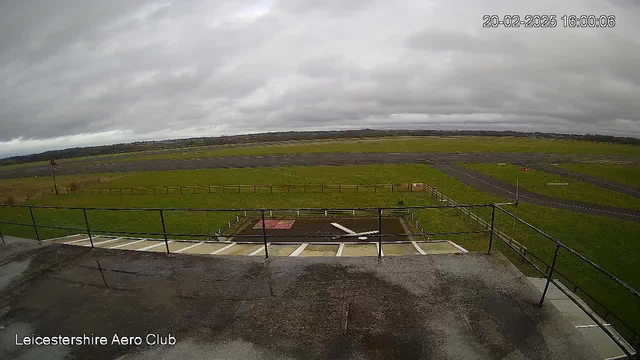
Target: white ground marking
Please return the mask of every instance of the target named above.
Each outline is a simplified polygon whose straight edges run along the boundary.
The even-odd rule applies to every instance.
[[[342,230],[347,233],[356,235],[356,232],[353,231],[337,223],[332,223],[330,224],[337,228]]]
[[[344,249],[345,244],[344,243],[340,243],[340,245],[338,251],[336,255],[337,257],[341,257]]]
[[[260,253],[260,252],[264,251],[264,247],[262,245],[260,248],[253,252],[248,255],[249,256],[254,256]],[[267,247],[271,246],[269,245],[271,244],[267,244]]]
[[[89,237],[86,237],[86,238],[75,240],[62,243],[64,244],[71,244],[87,240],[89,240]]]
[[[116,237],[116,238],[99,242],[92,244],[95,246],[97,246],[103,244],[110,243],[119,240],[123,239],[120,237]]]
[[[133,240],[135,241],[125,243],[110,247],[107,249],[115,249],[135,244],[146,241],[147,240],[141,239],[143,240]]]
[[[187,250],[194,248],[203,244],[205,242],[199,242],[197,243],[178,250],[173,253],[181,253]]]
[[[235,243],[232,243],[210,253],[210,255],[215,255],[235,245],[237,243],[233,242]]]
[[[415,247],[418,252],[422,255],[426,255],[426,254],[423,249],[419,247],[415,241],[412,241],[413,246]]]
[[[144,251],[157,247],[164,245],[165,245],[165,242],[158,241],[160,242],[157,244],[152,245],[138,249],[135,250],[137,251]],[[166,244],[171,243],[174,241],[170,240],[166,242]]]
[[[384,252],[380,249],[380,247],[378,243],[376,243],[376,247],[379,252],[381,256],[384,256]]]
[[[590,324],[588,325],[576,325],[575,328],[588,328],[599,327],[599,325],[595,324]],[[610,326],[610,324],[601,324],[604,326]]]
[[[446,241],[449,243],[453,246],[460,250],[463,253],[468,253],[468,251],[460,246],[450,241]]]
[[[57,238],[45,239],[40,241],[46,242],[51,241],[53,241],[62,240],[68,238],[78,236],[83,234],[75,234],[73,235],[69,235]]]
[[[303,243],[305,244],[300,245],[294,252],[289,255],[291,257],[296,257],[300,255],[309,244],[307,243]]]

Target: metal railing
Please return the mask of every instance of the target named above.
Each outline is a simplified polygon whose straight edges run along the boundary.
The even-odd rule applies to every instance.
[[[233,234],[234,238],[251,238],[254,242],[262,240],[264,247],[265,258],[269,258],[268,249],[269,239],[289,238],[293,235],[284,235],[270,234],[265,224],[265,217],[300,216],[357,216],[374,217],[378,219],[377,236],[378,259],[382,258],[382,245],[386,243],[395,243],[410,242],[409,238],[442,235],[459,235],[489,233],[488,254],[492,249],[494,235],[499,238],[547,279],[539,304],[543,304],[549,285],[553,283],[582,309],[631,359],[634,355],[620,340],[590,312],[570,295],[566,289],[559,285],[553,276],[558,275],[568,279],[554,268],[561,248],[595,269],[636,298],[640,300],[640,293],[611,273],[576,251],[502,207],[512,203],[498,204],[459,204],[445,196],[432,187],[425,186],[424,191],[429,191],[435,199],[440,201],[441,205],[355,208],[293,208],[271,209],[219,209],[185,208],[122,208],[70,207],[26,205],[0,205],[4,207],[25,208],[29,210],[31,223],[20,223],[0,221],[0,224],[29,227],[33,228],[37,240],[42,241],[38,229],[52,229],[87,233],[92,248],[95,247],[92,237],[96,234],[132,234],[163,237],[167,254],[170,253],[168,237],[188,237],[211,238],[210,234],[169,233],[166,229],[165,212],[235,212],[235,223],[240,223],[240,217],[249,216],[259,216],[262,221],[261,235],[249,235]],[[425,232],[423,228],[418,231],[399,233],[385,233],[381,222],[384,216],[413,216],[414,211],[425,209],[458,209],[471,220],[475,220],[477,226],[485,228],[480,230],[452,232]],[[163,232],[142,232],[102,230],[91,229],[87,214],[91,211],[156,212]],[[539,257],[533,254],[525,247],[497,229],[495,225],[496,208],[556,244],[552,264],[547,264]],[[33,209],[82,210],[85,227],[77,228],[37,224]],[[630,343],[637,348],[637,342],[640,338],[633,328],[627,324],[611,311],[607,310],[604,318],[612,316],[632,333]],[[491,222],[485,221],[470,211],[476,208],[492,208]],[[300,241],[286,241],[291,244],[310,242],[309,239],[329,237],[326,235],[300,234],[295,236]],[[398,238],[406,237],[407,240],[395,240],[383,241],[384,238]],[[544,270],[534,263],[531,258],[546,266]],[[583,294],[594,300],[584,289],[580,289]],[[0,237],[4,244],[4,236],[0,228]],[[233,224],[229,221],[227,229],[231,229]],[[574,284],[575,291],[579,288]],[[604,305],[597,303],[605,309]],[[420,224],[416,223],[416,229]]]
[[[170,253],[168,242],[168,237],[193,237],[210,239],[212,234],[184,233],[171,233],[167,231],[165,216],[166,212],[233,212],[235,218],[224,229],[231,229],[234,223],[238,223],[241,217],[250,216],[258,216],[263,219],[266,217],[307,216],[342,217],[346,216],[363,217],[375,217],[379,218],[378,233],[378,244],[383,243],[382,238],[415,237],[420,237],[442,235],[459,235],[485,233],[489,231],[483,230],[448,232],[435,232],[383,233],[381,219],[386,216],[401,216],[410,214],[410,210],[427,209],[470,208],[493,207],[493,204],[483,204],[461,205],[438,206],[432,205],[422,206],[359,208],[292,208],[270,209],[220,209],[186,208],[113,208],[91,207],[73,207],[26,205],[0,205],[1,207],[22,208],[28,209],[31,220],[30,224],[5,221],[0,221],[0,224],[28,227],[33,227],[37,241],[42,241],[38,229],[47,229],[82,232],[87,234],[92,248],[94,247],[93,238],[94,234],[132,234],[145,236],[161,236],[166,243],[167,253]],[[150,232],[107,230],[91,228],[87,214],[91,211],[158,212],[162,232]],[[33,209],[81,210],[83,214],[84,228],[78,228],[37,224]],[[267,234],[264,221],[262,225],[265,231],[263,235],[248,235],[234,234],[233,238],[259,238],[266,241],[271,238],[290,238],[292,235],[283,235]],[[297,242],[304,242],[309,238],[326,238],[328,235],[321,235],[301,234],[294,237],[305,239]],[[4,236],[0,229],[0,236],[4,243]],[[403,241],[396,240],[388,242],[398,243]]]
[[[535,270],[547,279],[544,291],[539,303],[541,305],[544,301],[549,284],[554,284],[592,319],[619,346],[628,357],[637,356],[637,351],[640,346],[640,335],[634,328],[599,301],[587,291],[579,286],[567,276],[558,271],[555,267],[560,247],[562,248],[603,274],[617,285],[624,289],[636,298],[640,298],[637,291],[621,280],[586,257],[533,226],[516,215],[500,206],[504,204],[496,204],[493,208],[491,222],[487,222],[471,212],[471,208],[458,208],[471,219],[476,219],[476,227],[479,224],[485,228],[491,228],[491,234],[499,238],[525,262],[532,266]],[[530,252],[528,248],[495,227],[495,208],[510,216],[556,244],[554,255],[550,264],[538,256]],[[558,286],[557,281],[552,279],[553,275],[560,277],[573,289],[573,293],[581,298],[586,297],[590,303],[597,304],[602,311],[598,314],[605,321],[611,317],[622,327],[628,335],[626,337],[630,345],[636,350],[636,354],[632,354],[624,344],[609,330],[604,328],[603,324],[591,314],[568,293],[564,287]],[[433,198],[446,204],[457,205],[454,201],[427,184],[425,190],[431,192]],[[533,259],[539,264],[544,265],[544,269],[534,263]],[[491,250],[491,241],[489,247]]]

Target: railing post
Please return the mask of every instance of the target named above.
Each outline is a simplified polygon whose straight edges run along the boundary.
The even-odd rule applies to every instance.
[[[382,209],[378,207],[378,259],[380,260],[382,256]]]
[[[265,218],[264,209],[261,209],[262,229],[262,233],[263,237],[265,254],[265,258],[268,259],[268,246],[267,242],[266,229]]]
[[[2,231],[0,229],[0,238],[2,241],[3,245],[6,245]]]
[[[91,247],[94,248],[94,244],[92,239],[92,235],[90,231],[87,214],[86,209],[87,208],[83,208],[83,213],[87,231],[87,233],[89,236]]]
[[[488,250],[488,254],[490,254],[491,253],[493,237],[494,235],[494,229],[495,211],[495,205],[492,205],[492,209],[491,226],[490,238]]]
[[[538,305],[542,306],[545,297],[550,283],[552,281],[552,277],[554,270],[558,254],[560,248],[560,244],[556,242],[556,246],[554,255],[550,269],[550,270],[547,277],[547,281],[545,285],[545,287],[543,291],[542,296]]]
[[[40,237],[37,228],[35,220],[33,213],[32,208],[33,207],[29,206],[30,213],[34,230],[36,235],[37,240],[40,242]]]
[[[170,250],[169,250],[167,234],[166,230],[164,217],[163,213],[163,209],[160,209],[160,214],[162,226],[163,234],[165,242],[167,254],[170,254]]]

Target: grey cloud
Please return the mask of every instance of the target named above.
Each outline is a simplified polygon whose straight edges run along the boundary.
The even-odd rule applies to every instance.
[[[640,39],[639,8],[629,1],[575,0],[558,5],[554,0],[518,5],[508,0],[474,1],[312,1],[141,1],[103,2],[33,0],[4,4],[0,14],[0,155],[51,146],[68,146],[105,143],[167,136],[176,137],[293,129],[380,127],[503,129],[597,133],[640,136]],[[615,29],[482,29],[482,14],[499,10],[520,14],[540,12],[544,8],[558,11],[617,15]]]

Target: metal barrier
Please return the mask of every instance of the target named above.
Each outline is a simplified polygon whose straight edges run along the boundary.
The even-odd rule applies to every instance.
[[[554,275],[559,275],[563,278],[574,284],[574,294],[577,294],[578,286],[555,269],[556,263],[561,249],[563,249],[592,267],[611,280],[637,299],[640,300],[640,293],[620,279],[583,255],[564,244],[541,230],[500,206],[494,206],[502,212],[541,235],[555,244],[554,254],[550,266],[536,256],[536,260],[546,265],[545,271],[541,269],[525,256],[523,258],[547,279],[539,304],[540,306],[543,304],[549,285],[553,283],[562,292],[569,298],[573,300],[573,298],[564,287],[559,285],[553,278]],[[628,341],[636,350],[640,344],[640,335],[630,326],[610,311],[593,297],[582,289],[582,293],[606,310],[603,319],[606,320],[607,316],[612,316],[633,335]],[[619,341],[617,337],[580,303],[574,300],[574,303],[584,311],[625,353],[630,359],[637,355],[631,353],[623,343]]]
[[[209,234],[200,234],[168,233],[164,216],[166,212],[236,212],[235,223],[245,216],[260,216],[262,223],[261,235],[232,235],[236,237],[252,238],[256,240],[261,240],[264,245],[265,258],[269,258],[268,249],[269,239],[276,239],[280,237],[291,237],[291,235],[279,235],[269,234],[264,221],[266,217],[299,216],[357,216],[376,217],[378,221],[377,237],[378,259],[382,258],[382,243],[401,243],[410,241],[383,241],[384,238],[411,237],[419,236],[424,238],[429,235],[459,235],[483,233],[489,233],[489,243],[487,252],[491,253],[494,235],[499,238],[540,273],[546,277],[547,282],[540,300],[539,305],[543,304],[550,283],[557,284],[552,275],[560,275],[555,268],[560,249],[563,249],[599,271],[615,283],[640,300],[640,293],[614,275],[579,253],[502,207],[512,203],[498,204],[459,204],[439,193],[435,188],[425,186],[424,191],[430,191],[433,197],[445,203],[441,205],[390,207],[352,208],[242,209],[206,209],[174,208],[117,208],[71,207],[24,205],[0,205],[1,207],[28,208],[31,220],[30,224],[0,221],[0,224],[33,227],[37,240],[41,241],[38,229],[54,229],[70,231],[87,232],[92,249],[94,247],[93,238],[94,234],[130,234],[160,236],[164,239],[167,254],[170,254],[168,236],[211,238]],[[423,228],[418,232],[390,234],[383,231],[382,218],[386,216],[409,216],[414,219],[413,211],[422,209],[458,209],[476,222],[476,229],[480,224],[484,229],[471,231],[451,232],[424,232]],[[87,215],[89,211],[157,212],[162,228],[162,233],[152,232],[112,231],[91,229]],[[555,244],[555,251],[551,264],[547,264],[541,259],[530,252],[526,248],[495,228],[495,217],[496,209],[506,214],[540,234]],[[85,228],[74,228],[44,225],[38,225],[33,213],[33,209],[82,210]],[[569,295],[563,287],[556,286],[592,318],[604,332],[608,334],[621,349],[632,359],[633,355],[616,337],[579,303]],[[475,208],[492,208],[491,222],[487,222],[470,211]],[[634,329],[621,320],[618,316],[607,310],[607,315],[613,316],[633,333],[630,343],[634,344],[640,338]],[[310,242],[307,239],[328,237],[324,235],[313,235],[306,234],[295,236],[305,239],[300,241],[291,241],[292,244]],[[545,271],[531,261],[530,256],[546,266]],[[4,244],[4,235],[0,229],[0,236]],[[232,228],[232,222],[228,222],[228,229]],[[593,298],[582,289],[583,294]]]
[[[482,233],[489,232],[485,230],[450,232],[423,232],[425,231],[406,233],[383,233],[381,221],[384,216],[409,216],[411,210],[424,209],[469,208],[493,207],[493,204],[485,204],[432,206],[417,206],[377,208],[324,208],[272,209],[201,209],[179,208],[111,208],[44,206],[30,205],[0,205],[3,207],[22,208],[28,209],[32,219],[30,224],[0,221],[0,224],[19,226],[33,227],[38,242],[42,240],[37,229],[51,229],[82,232],[88,235],[92,247],[94,247],[93,238],[94,234],[129,234],[153,236],[160,236],[168,243],[168,236],[179,237],[187,237],[211,238],[210,234],[169,233],[166,228],[165,215],[168,212],[233,212],[237,214],[220,233],[225,229],[231,229],[233,224],[238,223],[242,217],[250,216],[271,217],[301,217],[305,216],[340,217],[350,216],[355,217],[375,217],[379,218],[378,235],[378,244],[383,243],[382,238],[403,236],[408,238],[412,236],[458,235]],[[91,229],[87,214],[91,211],[157,212],[159,221],[162,227],[162,232],[141,232]],[[33,214],[34,209],[81,210],[83,214],[84,228],[76,228],[36,224],[36,220]],[[264,221],[263,223],[264,233],[262,237],[266,242],[268,238],[289,237],[284,235],[267,234]],[[319,238],[326,237],[326,235],[312,235],[306,234],[295,237],[305,238]],[[257,237],[252,235],[233,235],[237,237]],[[167,254],[170,252],[167,243]],[[1,230],[0,235],[4,241]]]

